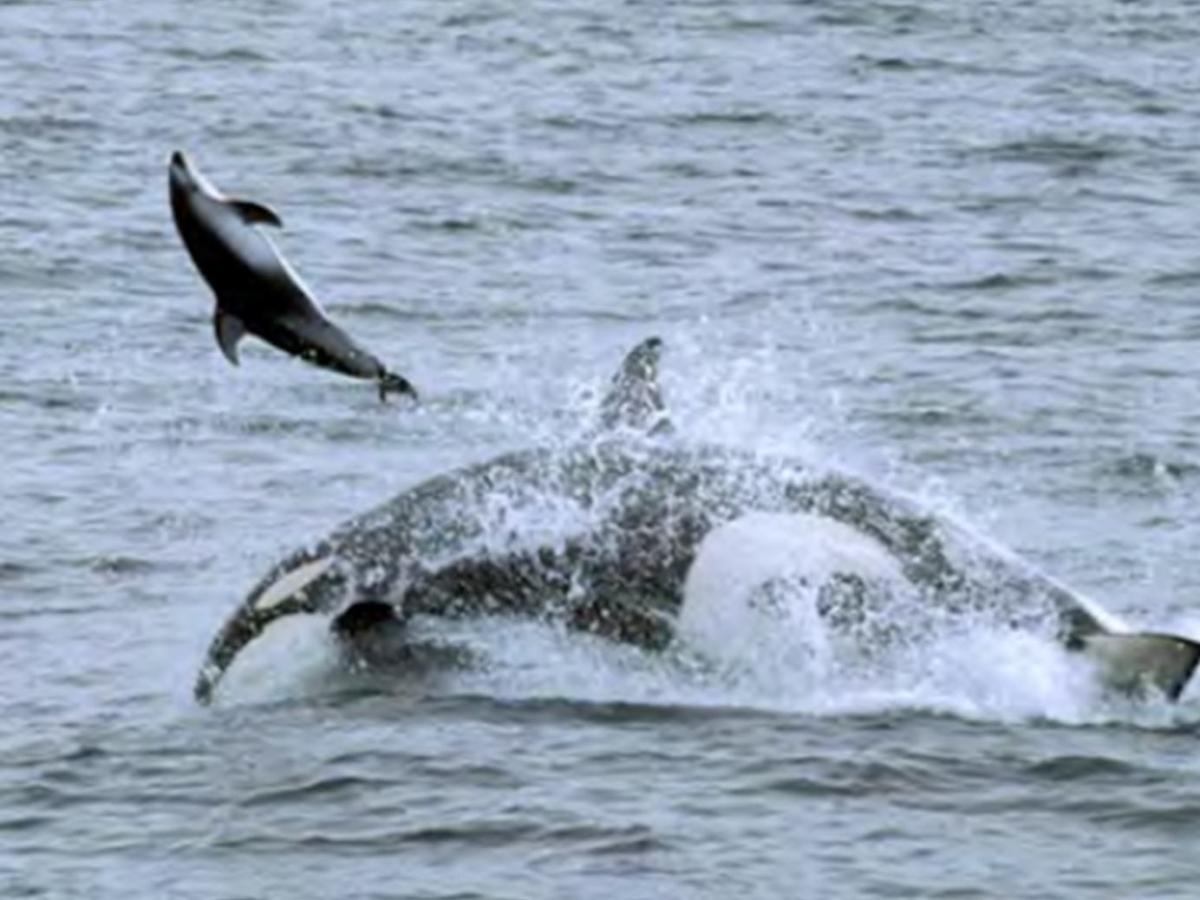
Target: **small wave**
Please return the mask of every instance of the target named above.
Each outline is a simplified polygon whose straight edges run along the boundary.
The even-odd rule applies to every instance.
[[[859,796],[862,792],[856,785],[830,783],[811,778],[795,776],[756,785],[751,789],[742,789],[741,793],[751,793],[756,795],[764,793],[781,793],[786,795],[802,797],[828,797]]]
[[[42,765],[48,763],[73,763],[88,762],[109,757],[110,753],[98,744],[80,743],[61,753],[40,757],[28,760],[30,765]]]
[[[749,110],[745,111],[725,110],[723,111],[707,111],[668,117],[671,125],[682,126],[718,127],[727,126],[740,127],[755,126],[769,126],[782,127],[788,125],[788,120],[777,113],[765,110]]]
[[[401,162],[394,158],[378,159],[370,159],[355,157],[333,167],[333,174],[349,178],[392,180],[398,181],[416,178],[437,170],[434,163],[424,164],[413,162]],[[304,164],[295,164],[289,168],[289,174],[306,174]]]
[[[297,785],[253,792],[239,802],[239,806],[250,807],[298,802],[306,802],[319,798],[327,798],[340,803],[349,796],[355,796],[398,784],[396,780],[345,775],[320,778]]]
[[[1104,757],[1068,755],[1043,760],[1028,766],[1025,771],[1031,776],[1056,782],[1082,780],[1112,779],[1125,783],[1132,776],[1142,771],[1139,767],[1123,761]]]
[[[0,819],[0,832],[17,832],[35,830],[52,824],[56,821],[52,817],[37,815],[26,815],[8,819]]]
[[[480,218],[458,217],[440,218],[417,223],[417,227],[425,228],[429,230],[453,233],[479,231],[485,226]]]
[[[962,75],[979,75],[993,77],[1000,75],[1014,75],[1012,70],[994,66],[986,66],[978,63],[928,57],[913,58],[894,56],[878,56],[866,54],[859,54],[852,59],[854,66],[888,73],[947,72]]]
[[[958,291],[983,292],[981,291],[998,292],[1011,290],[1034,285],[1053,283],[1054,279],[1042,276],[1024,275],[1003,273],[995,273],[963,281],[951,282],[943,286],[947,290]]]
[[[585,851],[590,855],[597,856],[630,855],[638,855],[670,851],[675,849],[673,844],[654,835],[643,828],[635,828],[634,831],[646,831],[647,833],[634,836],[603,840]]]
[[[1155,454],[1147,452],[1135,452],[1118,458],[1102,468],[1105,474],[1132,481],[1161,483],[1165,481],[1178,481],[1196,475],[1200,470],[1200,464],[1166,460]]]
[[[1163,117],[1177,114],[1179,111],[1178,107],[1162,102],[1149,101],[1140,103],[1134,105],[1133,111],[1141,115],[1157,117]]]
[[[733,32],[755,33],[762,32],[777,35],[783,34],[791,30],[791,26],[787,21],[780,19],[758,18],[747,18],[758,11],[741,8],[731,12],[730,17],[720,23],[721,30]]]
[[[866,57],[859,57],[857,61],[879,70],[893,72],[914,71],[923,67],[921,63],[898,57],[880,57],[876,58]]]
[[[347,301],[339,302],[336,306],[337,313],[370,318],[383,318],[401,321],[439,321],[443,317],[436,313],[415,311],[395,304],[369,300]]]
[[[888,206],[881,208],[856,208],[848,211],[851,217],[865,221],[890,222],[904,223],[911,222],[926,221],[928,217],[922,214],[906,208],[893,206]]]
[[[1125,804],[1119,809],[1108,809],[1094,814],[1091,819],[1099,824],[1118,827],[1136,831],[1162,832],[1169,836],[1173,842],[1194,839],[1200,831],[1200,804],[1192,802],[1179,804],[1128,809]]]
[[[47,138],[59,140],[75,139],[74,135],[83,132],[93,132],[100,129],[99,123],[89,118],[71,117],[51,114],[41,115],[0,117],[0,135],[5,134],[18,137],[31,138]]]
[[[795,759],[751,763],[742,774],[749,776],[744,784],[734,789],[734,793],[754,795],[773,793],[803,796],[859,796],[919,793],[925,793],[938,788],[933,773],[945,760],[937,760],[934,767],[890,764],[876,760],[863,762],[826,760],[821,757],[802,760],[809,774],[798,776],[793,773],[798,764]],[[755,772],[756,769],[766,769],[765,777]],[[787,775],[775,775],[775,770],[785,770]]]
[[[225,419],[219,422],[222,431],[235,434],[252,435],[311,435],[323,433],[323,425],[312,421],[310,418],[286,418],[282,416],[262,414],[250,417]]]
[[[639,824],[610,826],[588,823],[555,827],[548,827],[531,819],[501,816],[454,823],[430,823],[402,829],[376,829],[336,833],[316,832],[297,834],[266,832],[226,835],[215,840],[214,845],[221,848],[264,849],[288,847],[335,848],[341,852],[372,851],[377,848],[391,849],[403,845],[454,845],[476,849],[508,847],[517,844],[540,847],[543,851],[558,852],[560,848],[568,848],[591,856],[636,855],[672,849],[672,845],[647,826]]]
[[[355,157],[334,166],[333,173],[350,178],[395,181],[406,181],[434,175],[439,181],[461,179],[500,182],[509,187],[539,193],[561,195],[572,194],[582,190],[585,179],[605,179],[604,173],[590,172],[578,176],[558,174],[524,172],[496,154],[486,153],[470,157],[450,158],[434,155],[426,158],[401,161],[392,156],[377,158]],[[291,172],[302,175],[302,167],[293,166]]]
[[[49,606],[41,604],[25,608],[7,609],[0,610],[0,620],[7,621],[19,621],[23,619],[37,619],[46,617],[90,615],[102,611],[107,611],[108,607],[98,604],[90,604],[75,606]]]
[[[60,810],[87,804],[94,799],[92,794],[65,790],[61,788],[39,782],[34,782],[0,791],[0,797],[8,808],[15,809],[26,807],[53,810]]]
[[[709,179],[716,176],[714,170],[691,160],[669,161],[654,167],[655,171],[665,175],[688,179]]]
[[[367,104],[359,102],[352,102],[348,107],[351,112],[362,115],[374,117],[383,120],[408,120],[414,117],[386,103]]]
[[[491,24],[501,18],[501,14],[498,9],[486,8],[478,8],[460,12],[452,13],[440,22],[440,26],[449,29],[465,29],[478,26]]]
[[[160,564],[150,560],[134,557],[118,555],[100,555],[79,560],[77,564],[98,573],[116,577],[143,574],[154,571],[160,568]]]
[[[591,698],[584,696],[528,696],[460,694],[457,699],[472,701],[523,719],[561,721],[565,719],[584,723],[624,725],[699,722],[728,718],[759,718],[771,711],[737,704],[728,698],[723,702],[719,697],[710,697],[706,703],[701,697],[665,697],[657,703],[652,700],[619,700]],[[504,671],[491,668],[490,672]]]
[[[1109,142],[1100,140],[1093,141],[1048,137],[1041,137],[1001,143],[977,150],[974,154],[994,162],[1023,163],[1064,167],[1089,167],[1108,161],[1121,155],[1119,150]]]
[[[28,564],[9,561],[0,561],[0,583],[8,581],[15,581],[29,576],[37,572],[36,568]]]
[[[330,848],[342,852],[389,850],[407,844],[456,844],[473,847],[503,847],[535,839],[542,829],[532,821],[514,820],[484,820],[453,825],[432,825],[401,829],[379,829],[333,833],[313,832],[299,834],[267,832],[221,836],[212,840],[212,846],[217,848],[261,851],[285,848]]]
[[[459,825],[444,825],[423,827],[392,833],[391,838],[402,843],[430,843],[434,844],[457,843],[479,847],[505,846],[514,843],[523,842],[536,837],[541,830],[539,826],[531,822],[521,820],[501,821],[483,820]],[[326,843],[322,837],[319,842]]]
[[[561,113],[544,116],[538,122],[545,127],[557,130],[574,131],[602,132],[615,134],[621,132],[625,127],[622,123],[614,121],[604,121],[599,119],[586,117],[576,113]]]
[[[815,25],[850,28],[865,28],[874,27],[882,29],[893,35],[901,35],[917,29],[932,30],[937,27],[941,14],[930,9],[908,4],[840,3],[830,5],[812,18]]]
[[[956,317],[977,318],[988,315],[983,311],[979,311],[957,305],[949,308],[921,301],[905,296],[891,296],[878,299],[865,304],[863,308],[869,312],[891,312],[909,315],[936,317],[952,316]]]
[[[1200,270],[1185,270],[1180,271],[1161,273],[1151,277],[1150,283],[1154,285],[1167,286],[1191,286],[1200,284]]]
[[[1074,309],[1066,306],[1056,307],[1046,307],[1012,311],[1011,316],[1012,321],[1035,323],[1053,323],[1057,322],[1070,323],[1097,322],[1103,318],[1092,311],[1085,309]]]
[[[236,47],[219,50],[201,50],[191,47],[173,47],[166,50],[167,54],[177,59],[207,63],[221,62],[238,63],[264,63],[271,62],[272,58],[256,50],[244,47]]]
[[[565,176],[540,175],[518,179],[517,186],[527,190],[536,192],[562,195],[576,193],[581,187],[581,183],[578,179]]]
[[[0,404],[25,403],[41,409],[68,412],[92,412],[99,406],[96,399],[69,385],[50,382],[45,382],[25,388],[7,388],[0,391]]]
[[[993,416],[981,411],[974,403],[963,402],[953,408],[946,406],[918,406],[898,407],[879,414],[882,420],[901,425],[909,425],[921,427],[966,426],[981,426],[993,421]],[[923,340],[922,343],[956,342],[961,337],[956,335],[940,339],[934,338]]]

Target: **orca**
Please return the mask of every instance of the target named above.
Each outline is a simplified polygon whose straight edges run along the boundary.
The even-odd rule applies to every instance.
[[[543,618],[654,651],[687,637],[689,581],[727,560],[745,556],[756,531],[738,523],[764,521],[778,526],[766,555],[791,566],[815,559],[827,569],[817,595],[816,614],[828,627],[874,638],[887,635],[878,613],[891,587],[900,584],[942,621],[964,618],[1045,633],[1092,660],[1103,684],[1129,694],[1179,696],[1200,659],[1200,644],[1187,638],[1154,633],[1130,633],[1099,607],[965,528],[851,474],[729,447],[689,444],[670,428],[656,379],[662,342],[651,338],[631,351],[600,406],[604,427],[566,445],[514,451],[428,479],[339,527],[331,535],[289,556],[266,574],[216,633],[197,678],[194,696],[206,703],[238,653],[282,617],[305,614],[327,617],[337,640],[352,648],[378,628],[395,637],[416,616],[451,617],[502,615]],[[774,564],[749,578],[765,589],[788,571]]]
[[[354,377],[376,381],[382,400],[391,392],[417,397],[415,389],[407,379],[394,373],[326,316],[319,304],[269,238],[257,226],[283,227],[276,212],[258,202],[226,198],[203,176],[182,151],[172,154],[169,165],[169,200],[176,228],[197,270],[216,295],[214,326],[218,347],[232,365],[238,365],[238,344],[247,332],[307,362]]]

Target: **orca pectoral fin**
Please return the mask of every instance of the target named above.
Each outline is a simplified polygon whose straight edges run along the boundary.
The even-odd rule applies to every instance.
[[[1200,661],[1200,643],[1184,637],[1155,633],[1123,633],[1101,632],[1081,638],[1081,649],[1098,667],[1105,685],[1116,691],[1133,696],[1144,696],[1148,688],[1155,688],[1172,701],[1179,698]]]
[[[377,600],[362,600],[352,604],[335,617],[330,625],[331,630],[338,636],[344,639],[355,639],[379,629],[402,624],[392,604]]]
[[[406,660],[410,652],[408,633],[405,623],[391,604],[377,600],[361,600],[352,604],[335,617],[330,627],[347,659],[355,667],[388,666]]]
[[[272,209],[255,201],[241,200],[229,200],[229,204],[247,224],[264,224],[279,228],[283,227],[282,219]]]
[[[225,357],[235,366],[239,364],[237,345],[246,332],[245,326],[241,319],[218,308],[214,316],[214,326],[217,343]]]

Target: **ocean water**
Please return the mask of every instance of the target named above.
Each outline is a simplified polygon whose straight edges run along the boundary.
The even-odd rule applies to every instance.
[[[1200,869],[1200,697],[1131,706],[1095,697],[1060,653],[1025,636],[980,630],[856,678],[820,679],[766,652],[724,678],[537,623],[463,623],[453,635],[480,651],[477,666],[415,679],[379,679],[331,671],[324,634],[300,629],[233,679],[212,708],[197,707],[189,691],[210,635],[258,577],[279,557],[425,476],[577,430],[624,351],[651,333],[665,338],[664,388],[683,437],[808,456],[909,493],[1021,555],[1135,624],[1200,635],[1200,356],[1200,205],[1200,21],[1185,2],[733,2],[323,3],[316,0],[114,4],[37,0],[0,3],[0,495],[0,897],[1194,897]],[[166,205],[166,160],[181,148],[226,192],[269,203],[287,223],[277,242],[335,318],[423,389],[422,406],[380,405],[372,388],[310,368],[247,340],[237,370],[214,347],[210,297],[179,244]]]

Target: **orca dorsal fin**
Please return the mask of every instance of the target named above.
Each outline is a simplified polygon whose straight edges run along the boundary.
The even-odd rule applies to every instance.
[[[600,406],[600,426],[606,430],[625,428],[639,430],[649,433],[661,433],[670,430],[672,426],[666,415],[658,374],[663,342],[659,337],[651,337],[641,342],[628,353],[612,380],[611,385]]]
[[[262,224],[282,228],[283,224],[279,216],[270,208],[255,201],[233,199],[228,201],[229,204],[247,224]]]
[[[214,326],[217,343],[222,352],[232,365],[238,366],[239,362],[237,351],[237,345],[246,332],[246,328],[241,319],[218,308],[214,316]]]

